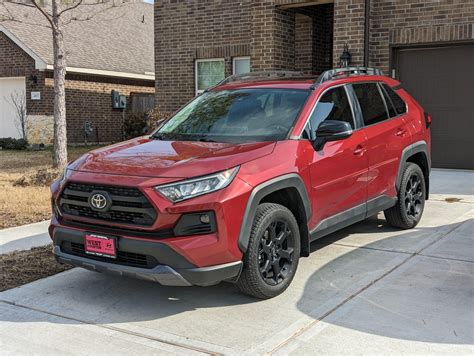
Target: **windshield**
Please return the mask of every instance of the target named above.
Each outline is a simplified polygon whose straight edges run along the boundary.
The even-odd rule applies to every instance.
[[[207,92],[196,98],[179,111],[158,130],[153,134],[152,138],[167,140],[179,140],[221,142],[244,142],[273,141],[285,139],[309,94],[309,90],[277,89],[238,89]]]

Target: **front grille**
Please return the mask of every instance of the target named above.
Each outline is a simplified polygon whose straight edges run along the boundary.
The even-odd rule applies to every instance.
[[[140,254],[129,252],[121,251],[117,251],[117,258],[115,259],[87,254],[85,252],[84,244],[76,243],[67,241],[63,241],[61,245],[61,251],[66,253],[99,261],[123,265],[127,266],[151,269],[157,266],[158,262],[153,256]]]
[[[156,212],[151,204],[139,189],[135,188],[113,186],[70,182],[63,191],[59,204],[62,213],[75,216],[105,221],[115,223],[143,226],[149,226],[153,224],[157,216]],[[112,202],[108,211],[97,211],[92,209],[89,204],[88,200],[91,193],[96,191],[107,192]]]

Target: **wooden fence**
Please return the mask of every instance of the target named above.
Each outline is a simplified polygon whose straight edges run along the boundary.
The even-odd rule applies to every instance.
[[[130,96],[130,111],[136,113],[144,112],[148,112],[154,108],[155,104],[155,98],[154,94],[148,93],[131,93]]]

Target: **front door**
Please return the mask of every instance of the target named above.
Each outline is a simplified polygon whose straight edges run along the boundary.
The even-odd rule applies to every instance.
[[[366,138],[363,130],[357,130],[352,109],[345,86],[339,86],[330,89],[323,94],[316,106],[305,129],[305,135],[311,139],[315,140],[315,132],[320,123],[325,120],[339,120],[349,122],[355,131],[350,137],[345,139],[326,143],[321,150],[314,150],[310,166],[312,205],[313,217],[309,224],[312,229],[318,227],[318,231],[334,225],[338,219],[335,215],[342,213],[341,218],[345,220],[352,218],[365,218],[365,205],[367,197],[367,181],[368,161],[366,151]],[[329,223],[327,219],[332,219]]]

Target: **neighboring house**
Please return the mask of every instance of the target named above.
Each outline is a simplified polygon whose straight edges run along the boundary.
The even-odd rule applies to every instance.
[[[65,43],[67,52],[66,105],[67,129],[69,142],[84,142],[84,122],[90,121],[94,129],[89,140],[107,142],[122,140],[122,124],[125,110],[112,108],[112,89],[129,98],[130,93],[154,93],[153,5],[144,3],[136,3],[127,6],[109,9],[86,21],[73,21],[67,27],[65,33]],[[11,101],[11,94],[26,93],[26,107],[29,117],[28,137],[30,141],[50,143],[52,138],[53,122],[53,51],[51,30],[45,27],[46,19],[34,9],[9,3],[7,8],[23,22],[0,21],[0,137],[20,137],[15,125],[16,116]]]
[[[164,111],[173,111],[209,86],[234,73],[277,69],[294,70],[315,74],[339,65],[339,59],[346,43],[352,56],[352,65],[363,65],[366,53],[369,66],[381,68],[385,73],[399,79],[407,90],[432,114],[433,166],[437,167],[474,169],[473,147],[474,99],[474,60],[474,0],[321,0],[317,1],[291,0],[223,0],[191,1],[157,0],[155,4],[155,50],[156,100]]]

